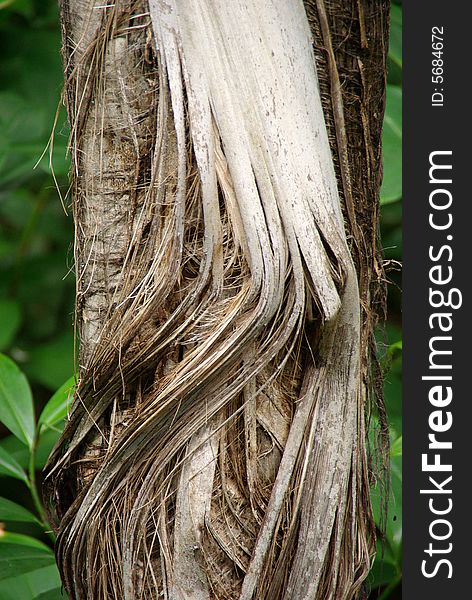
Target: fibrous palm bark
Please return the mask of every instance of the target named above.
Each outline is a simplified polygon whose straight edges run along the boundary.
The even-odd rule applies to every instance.
[[[86,0],[62,0],[67,105],[71,127],[73,202],[76,229],[77,323],[80,340],[78,388],[66,429],[47,466],[45,495],[58,537],[57,555],[66,588],[72,598],[269,599],[344,599],[356,596],[369,569],[375,542],[370,504],[366,436],[366,407],[372,382],[372,335],[381,269],[376,250],[378,193],[380,182],[380,131],[384,107],[386,4],[377,1],[287,0],[124,0],[105,6]]]

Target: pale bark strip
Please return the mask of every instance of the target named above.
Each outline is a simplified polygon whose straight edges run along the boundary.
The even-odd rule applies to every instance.
[[[64,11],[69,65],[69,109],[74,157],[81,365],[79,392],[65,432],[48,465],[47,484],[58,505],[51,508],[59,534],[57,553],[67,589],[72,598],[163,598],[188,600],[272,598],[349,599],[365,576],[372,540],[356,495],[365,467],[364,447],[357,440],[364,435],[360,348],[360,307],[357,278],[346,237],[335,172],[322,109],[309,26],[301,0],[149,0],[149,14],[143,2],[123,1],[98,10],[93,4],[70,0],[75,12]],[[144,97],[133,96],[133,66]],[[346,562],[340,547],[351,542],[353,555]],[[69,23],[76,11],[83,15],[76,26]],[[94,22],[93,36],[85,32],[86,24]]]
[[[328,342],[330,346],[318,396],[318,414],[311,425],[314,429],[312,448],[308,447],[307,468],[309,475],[306,479],[301,496],[301,522],[297,550],[284,599],[297,598],[304,600],[320,598],[318,589],[322,571],[327,559],[330,539],[334,534],[333,528],[336,519],[343,523],[348,516],[346,510],[349,498],[348,479],[353,477],[353,490],[358,473],[352,471],[353,458],[356,451],[356,438],[360,367],[359,362],[359,307],[357,282],[353,268],[346,288],[340,313],[336,324]],[[338,587],[336,581],[339,571],[341,536],[337,536],[330,558],[331,594],[335,594]]]
[[[172,597],[188,600],[205,600],[210,598],[210,593],[201,546],[205,521],[209,516],[218,449],[219,440],[217,435],[208,427],[203,427],[201,431],[193,436],[188,448],[188,457],[182,468],[176,502],[176,511],[174,535],[174,564]]]

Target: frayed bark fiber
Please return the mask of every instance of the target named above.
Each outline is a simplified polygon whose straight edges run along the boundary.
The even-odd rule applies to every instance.
[[[376,546],[370,503],[366,421],[370,398],[377,399],[373,330],[382,300],[382,269],[377,248],[381,124],[384,110],[387,4],[379,1],[287,0],[127,0],[97,6],[89,0],[61,0],[67,105],[71,128],[72,198],[76,229],[77,329],[80,342],[77,392],[66,428],[46,467],[45,496],[51,521],[58,535],[57,558],[66,589],[73,599],[267,600],[356,598],[367,575]]]

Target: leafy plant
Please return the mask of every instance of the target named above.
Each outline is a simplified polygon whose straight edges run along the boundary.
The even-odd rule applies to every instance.
[[[60,434],[72,397],[75,379],[70,379],[60,387],[47,403],[36,421],[32,393],[27,379],[15,363],[7,356],[0,354],[0,421],[13,435],[3,440],[0,446],[0,478],[15,478],[27,487],[30,495],[31,510],[20,504],[4,497],[0,497],[0,596],[4,600],[32,600],[62,598],[60,577],[55,562],[54,553],[49,544],[37,539],[44,533],[54,542],[54,536],[47,521],[36,478],[38,463],[38,450],[46,445],[46,453]],[[26,523],[33,527],[32,531],[36,536],[16,532],[10,529],[18,523]],[[23,452],[19,461],[13,450],[19,446]]]

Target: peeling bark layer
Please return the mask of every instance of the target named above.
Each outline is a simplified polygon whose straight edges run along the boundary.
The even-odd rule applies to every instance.
[[[365,409],[372,328],[372,281],[380,275],[375,248],[382,89],[375,119],[365,98],[349,113],[335,54],[347,49],[333,43],[339,26],[333,3],[296,1],[142,0],[96,6],[90,1],[62,0],[67,103],[71,125],[74,212],[76,227],[77,323],[80,338],[79,385],[69,421],[46,469],[46,500],[58,536],[57,557],[67,591],[74,599],[325,599],[355,597],[367,573],[374,548],[365,442]],[[385,7],[365,21],[363,3],[352,2],[351,25],[357,24],[363,51],[385,37]],[[373,52],[365,71],[379,73],[385,57],[384,48]],[[360,65],[348,82],[371,81]],[[352,149],[363,132],[366,152]],[[371,169],[368,176],[357,174],[358,165]],[[363,123],[359,129],[349,123],[355,118]]]

